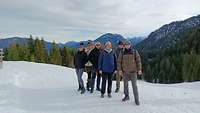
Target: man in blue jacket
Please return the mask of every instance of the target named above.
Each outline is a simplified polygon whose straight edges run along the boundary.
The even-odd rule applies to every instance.
[[[112,81],[113,73],[116,73],[117,67],[117,63],[115,54],[113,50],[112,49],[112,45],[110,41],[109,41],[105,44],[105,48],[102,52],[99,57],[98,67],[99,69],[99,73],[102,74],[102,81],[101,94],[101,98],[104,98],[104,96],[106,88],[106,82],[108,79],[108,84],[107,89],[108,97],[111,98]]]

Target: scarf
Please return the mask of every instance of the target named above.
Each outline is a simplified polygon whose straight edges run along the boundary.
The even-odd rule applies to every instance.
[[[113,52],[112,51],[112,47],[111,49],[105,48],[104,50],[109,53]]]

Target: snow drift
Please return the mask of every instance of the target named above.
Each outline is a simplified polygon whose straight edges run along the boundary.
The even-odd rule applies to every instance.
[[[163,84],[155,84],[147,83],[142,81],[138,81],[138,84],[141,102],[141,106],[136,106],[133,101],[133,97],[131,88],[130,86],[131,101],[124,103],[120,102],[123,96],[123,87],[121,87],[120,93],[112,93],[112,99],[107,98],[101,99],[100,97],[100,93],[96,91],[93,95],[87,92],[83,96],[76,91],[77,87],[77,83],[76,76],[74,70],[64,67],[52,65],[35,63],[25,62],[9,62],[4,62],[4,66],[3,69],[0,69],[0,112],[3,113],[120,113],[124,112],[129,113],[200,113],[200,108],[199,110],[200,102],[200,82],[165,85]],[[113,89],[115,88],[115,84],[113,81]],[[84,80],[86,80],[86,76],[84,73]]]

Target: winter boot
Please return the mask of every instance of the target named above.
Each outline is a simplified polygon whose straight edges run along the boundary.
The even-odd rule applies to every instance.
[[[119,88],[116,88],[115,93],[118,93],[119,92]]]
[[[96,89],[97,91],[101,91],[101,90],[98,86]]]
[[[90,91],[90,85],[89,84],[91,83],[87,82],[86,87],[87,87],[87,91]]]
[[[78,92],[81,91],[81,88],[78,88],[77,90]]]
[[[81,86],[79,84],[79,88],[77,90],[78,92],[81,91]]]
[[[124,102],[130,100],[129,96],[125,96],[122,100],[122,102]]]
[[[101,98],[104,98],[104,94],[101,94]]]
[[[108,94],[108,98],[111,98],[112,97],[111,94]]]
[[[93,93],[94,91],[93,87],[90,91],[90,93]]]
[[[81,90],[81,94],[84,94],[85,92],[85,88],[84,88]]]
[[[135,103],[138,107],[140,104],[139,100],[135,100]]]

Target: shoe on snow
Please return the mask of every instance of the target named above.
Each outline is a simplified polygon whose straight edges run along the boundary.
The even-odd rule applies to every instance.
[[[85,93],[85,89],[82,89],[81,92],[81,94],[84,94]]]
[[[90,88],[87,88],[87,91],[90,91]]]
[[[90,93],[93,93],[95,91],[92,89],[91,88]]]
[[[122,100],[124,102],[130,100],[129,96],[125,96]]]
[[[104,98],[104,94],[101,94],[101,98]]]
[[[77,90],[78,92],[81,91],[81,88],[78,88]]]
[[[116,88],[115,93],[118,93],[119,92],[119,88]]]
[[[108,94],[108,97],[111,98],[112,97],[111,94]]]
[[[101,91],[100,88],[96,88],[97,91]]]
[[[140,104],[140,102],[139,101],[135,101],[135,103],[138,107]]]
[[[90,87],[87,83],[87,91],[90,91]]]

